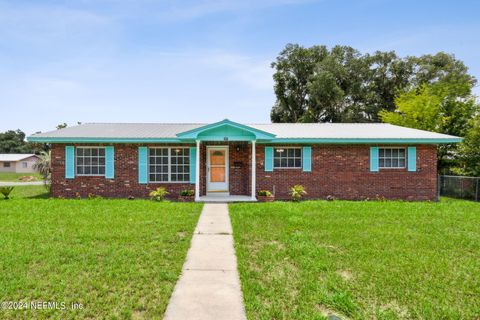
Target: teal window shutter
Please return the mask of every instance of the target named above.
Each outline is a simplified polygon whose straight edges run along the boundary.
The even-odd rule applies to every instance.
[[[73,179],[75,176],[75,147],[73,146],[65,146],[65,178],[68,179]]]
[[[415,172],[416,170],[416,147],[408,147],[407,156],[408,154],[408,171]]]
[[[105,149],[105,178],[110,179],[114,179],[114,165],[115,167],[114,160],[114,147],[112,146],[106,146]]]
[[[265,154],[264,171],[267,172],[272,172],[273,170],[273,147],[265,147]]]
[[[379,170],[379,148],[377,147],[370,147],[370,172],[378,172]]]
[[[312,171],[311,166],[312,166],[311,155],[311,147],[303,147],[303,171],[306,172],[310,172]]]
[[[148,180],[148,148],[146,147],[139,147],[138,150],[138,182],[141,184],[147,184]]]
[[[190,183],[195,183],[196,179],[196,160],[197,152],[196,147],[190,147],[190,151],[189,149],[190,155],[190,166],[189,170],[190,178]]]

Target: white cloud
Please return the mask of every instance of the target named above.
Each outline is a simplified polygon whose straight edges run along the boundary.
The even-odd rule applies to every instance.
[[[106,16],[90,11],[59,6],[29,6],[0,3],[0,35],[4,38],[2,41],[6,42],[6,38],[16,41],[27,41],[38,44],[43,43],[60,38],[68,37],[75,38],[82,34],[88,33],[94,30],[106,30],[113,21]]]
[[[209,122],[227,117],[234,120],[250,122],[268,122],[269,109],[273,103],[273,91],[271,81],[271,71],[265,58],[217,50],[159,51],[152,50],[132,56],[114,55],[100,56],[95,59],[79,57],[74,60],[60,60],[21,72],[11,71],[5,74],[0,74],[0,109],[14,108],[22,111],[0,119],[0,131],[12,128],[12,124],[16,124],[28,132],[45,131],[55,127],[58,123],[95,122],[109,121],[114,122]]]
[[[229,77],[255,89],[262,90],[272,90],[273,86],[273,82],[272,77],[273,71],[270,67],[271,62],[267,59],[265,59],[230,53],[220,53],[216,52],[214,53],[206,54],[201,59],[203,63],[212,68],[224,69],[229,75]]]

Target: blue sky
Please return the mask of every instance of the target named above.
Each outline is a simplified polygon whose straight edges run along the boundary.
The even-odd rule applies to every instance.
[[[234,0],[158,1],[150,0],[0,1],[0,131],[19,128],[28,133],[52,130],[58,123],[95,122],[212,122],[225,118],[248,123],[269,122],[269,113],[274,100],[271,63],[287,43],[298,43],[305,46],[320,44],[331,46],[338,44],[349,45],[364,52],[379,50],[394,50],[401,55],[417,55],[442,51],[452,53],[465,62],[474,76],[480,79],[480,20],[478,16],[480,5],[479,1],[412,1],[368,0],[349,1],[319,0]]]

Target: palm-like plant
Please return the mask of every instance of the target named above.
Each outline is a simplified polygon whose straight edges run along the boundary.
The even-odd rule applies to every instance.
[[[307,195],[307,193],[303,185],[294,185],[294,186],[290,188],[290,193],[293,201],[300,201],[304,195]]]
[[[162,202],[160,201],[164,201],[165,197],[170,193],[163,187],[160,187],[155,190],[150,192],[149,195],[151,199],[152,200]]]
[[[12,186],[6,186],[4,187],[0,187],[0,194],[1,194],[5,197],[3,198],[8,200],[9,198],[10,193],[13,191],[14,187]]]
[[[42,175],[45,187],[49,190],[50,189],[51,169],[51,153],[49,150],[48,152],[42,151],[39,156],[39,160],[34,164],[33,168],[37,171]]]

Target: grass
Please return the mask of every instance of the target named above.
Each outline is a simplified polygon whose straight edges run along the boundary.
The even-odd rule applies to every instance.
[[[310,201],[295,203],[231,204],[230,210],[244,298],[249,319],[323,319],[330,314],[353,319],[476,319],[480,317],[480,203],[455,200],[443,200],[439,203],[415,202],[386,202]]]
[[[191,203],[157,203],[146,200],[101,200],[24,199],[45,195],[38,187],[17,187],[14,199],[0,202],[0,301],[35,301],[65,303],[65,310],[0,310],[0,319],[36,318],[71,319],[102,319],[161,318],[182,267],[202,205]],[[71,310],[71,303],[81,303],[84,309]]]
[[[37,185],[39,186],[15,186],[9,197],[13,200],[14,199],[46,199],[49,197],[49,193],[46,188],[42,185]],[[0,201],[4,200],[2,195],[0,193]]]
[[[20,182],[19,178],[23,177],[24,176],[34,176],[36,179],[36,181],[42,181],[42,176],[38,173],[16,173],[4,172],[0,172],[0,181],[3,182]]]

